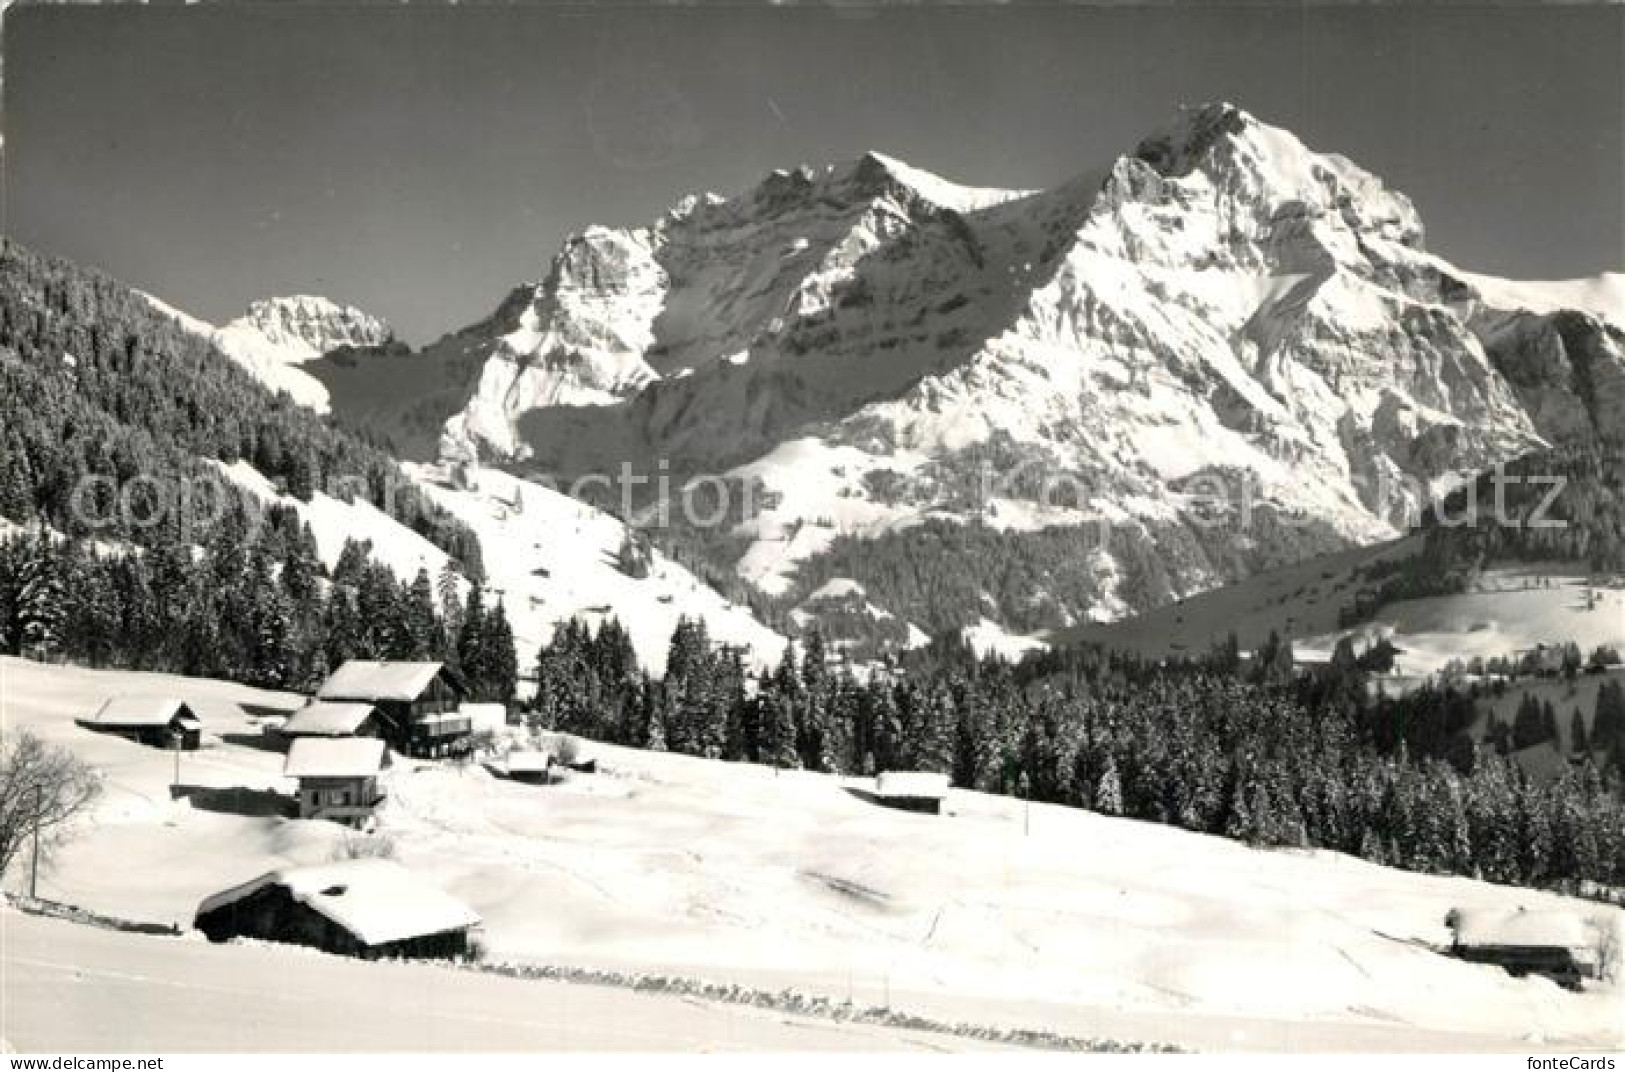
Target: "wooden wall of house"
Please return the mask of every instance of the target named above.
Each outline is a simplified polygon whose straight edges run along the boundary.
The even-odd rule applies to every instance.
[[[315,947],[329,952],[354,955],[363,949],[355,937],[314,910],[296,900],[285,886],[273,883],[246,897],[197,917],[196,924],[211,941],[220,942],[242,937]]]
[[[942,802],[941,798],[931,797],[877,796],[873,797],[876,803],[889,808],[933,815],[941,813]]]
[[[178,738],[181,750],[188,751],[197,750],[200,746],[200,733],[196,730],[183,730],[165,726],[104,727],[89,724],[88,728],[116,736],[151,747],[174,750]]]
[[[301,816],[308,816],[318,808],[336,806],[361,807],[371,805],[377,796],[377,776],[356,776],[352,777],[325,777],[319,778],[305,777],[299,779],[298,798]],[[334,792],[341,793],[349,792],[349,800],[346,805],[331,798]],[[323,794],[320,804],[312,804],[309,797],[313,791]]]
[[[223,942],[239,937],[309,946],[332,953],[373,959],[387,957],[448,958],[467,955],[470,949],[468,930],[453,930],[369,947],[347,930],[295,899],[285,886],[273,883],[249,896],[197,917],[196,926],[213,942]]]

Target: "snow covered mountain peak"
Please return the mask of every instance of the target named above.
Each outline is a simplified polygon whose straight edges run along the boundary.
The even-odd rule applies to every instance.
[[[962,185],[883,153],[871,150],[859,158],[849,169],[851,180],[858,189],[875,195],[903,192],[922,198],[941,207],[959,212],[972,212],[1027,195],[1034,191],[976,187]]]
[[[360,348],[383,345],[393,339],[393,332],[387,323],[356,308],[320,296],[294,295],[253,301],[243,316],[225,325],[226,331],[235,328],[252,329],[273,346],[282,350],[287,361],[300,363],[344,346]]]
[[[271,390],[285,392],[297,403],[323,413],[330,409],[329,392],[320,380],[301,367],[341,348],[364,349],[393,344],[394,334],[385,322],[358,309],[322,297],[299,295],[252,301],[243,315],[218,328],[146,294],[147,301],[194,333],[207,337],[227,356]]]
[[[665,462],[676,477],[710,472],[761,482],[775,505],[719,541],[745,550],[738,571],[770,592],[819,581],[817,559],[844,538],[888,538],[924,521],[991,519],[1000,531],[1033,532],[1109,521],[1155,540],[1157,553],[1097,546],[1071,595],[1029,591],[1019,603],[994,594],[977,612],[1027,631],[1085,616],[1114,615],[1222,580],[1251,558],[1307,553],[1314,539],[1365,541],[1384,536],[1463,469],[1480,468],[1547,442],[1602,437],[1625,425],[1625,340],[1616,317],[1572,315],[1567,294],[1606,302],[1618,288],[1544,285],[1538,295],[1467,274],[1423,249],[1424,228],[1411,201],[1362,168],[1224,103],[1191,109],[1105,166],[1044,191],[990,190],[956,184],[878,151],[839,165],[779,169],[734,197],[689,197],[645,228],[590,227],[565,242],[515,322],[493,341],[440,443],[447,456],[522,460],[560,477]],[[1191,521],[1192,483],[1213,477],[1309,527],[1228,543]],[[963,493],[989,459],[1022,475],[985,503]],[[1076,494],[1050,502],[1045,480],[1067,479]],[[883,589],[848,560],[841,575]]]
[[[1338,154],[1313,152],[1292,132],[1261,122],[1233,104],[1218,103],[1186,110],[1169,128],[1142,141],[1132,154],[1162,177],[1175,182],[1184,202],[1194,197],[1207,203],[1227,229],[1215,236],[1231,246],[1317,234],[1324,246],[1330,233],[1375,238],[1418,249],[1424,244],[1424,229],[1413,204],[1403,194],[1387,189],[1381,179]],[[1344,246],[1346,252],[1350,246],[1334,237],[1329,244]]]

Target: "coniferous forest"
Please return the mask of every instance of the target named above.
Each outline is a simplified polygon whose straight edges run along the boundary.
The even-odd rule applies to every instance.
[[[768,673],[749,675],[737,650],[712,644],[702,622],[687,620],[672,636],[666,677],[658,681],[639,669],[627,632],[613,620],[596,630],[571,622],[540,653],[533,723],[631,746],[792,768],[865,775],[892,768],[947,772],[956,786],[1152,821],[1268,846],[1330,848],[1406,869],[1573,890],[1625,884],[1625,721],[1616,687],[1602,690],[1596,722],[1610,741],[1594,740],[1595,758],[1550,782],[1528,778],[1507,758],[1465,736],[1473,704],[1427,692],[1405,699],[1370,698],[1363,658],[1346,651],[1327,668],[1295,673],[1290,644],[1274,640],[1245,660],[1230,641],[1198,660],[1167,666],[1089,647],[1033,655],[1018,664],[979,658],[952,633],[861,681],[848,669],[830,666],[816,631]]]
[[[436,579],[423,570],[408,584],[370,556],[370,545],[350,541],[331,572],[320,564],[312,535],[289,507],[273,508],[267,525],[248,532],[224,523],[200,551],[175,545],[108,550],[39,533],[19,533],[0,540],[0,653],[69,661],[93,667],[150,670],[228,679],[268,688],[313,691],[332,669],[350,658],[445,661],[460,669],[474,700],[510,701],[515,697],[517,672],[513,635],[501,602],[487,605],[478,585],[465,585],[450,566]]]
[[[1367,567],[1363,575],[1378,583],[1342,610],[1343,625],[1354,625],[1387,601],[1464,592],[1486,562],[1558,560],[1579,563],[1600,576],[1625,573],[1625,446],[1616,439],[1536,451],[1479,475],[1477,479],[1451,493],[1421,517],[1422,547],[1414,557]]]
[[[317,491],[361,496],[447,552],[473,578],[483,571],[474,533],[430,502],[383,450],[262,386],[198,333],[182,326],[143,296],[111,279],[0,238],[0,479],[0,516],[19,523],[41,521],[66,535],[156,547],[168,542],[206,543],[215,524],[235,525],[258,506],[208,464],[246,462],[286,493],[307,503]],[[197,502],[183,501],[183,489],[197,492]]]
[[[268,687],[309,689],[345,658],[439,659],[460,668],[474,698],[527,704],[532,723],[630,746],[851,775],[903,768],[946,772],[958,786],[1162,823],[1268,846],[1324,846],[1405,868],[1568,889],[1625,885],[1625,699],[1614,686],[1599,693],[1585,761],[1557,778],[1537,782],[1466,732],[1474,718],[1473,698],[1431,689],[1398,700],[1371,696],[1366,679],[1382,653],[1341,651],[1326,669],[1296,673],[1289,644],[1274,641],[1244,661],[1231,641],[1203,658],[1168,666],[1086,647],[1047,652],[1015,664],[977,657],[955,631],[862,677],[830,660],[815,628],[767,674],[748,671],[741,651],[713,644],[702,622],[684,619],[673,635],[663,680],[641,668],[622,626],[566,623],[537,657],[535,694],[520,695],[513,635],[501,602],[487,604],[474,534],[418,494],[381,449],[263,389],[207,342],[114,281],[5,243],[0,249],[0,515],[28,527],[0,540],[0,651],[47,659],[226,678]],[[448,552],[447,569],[403,583],[361,543],[350,543],[331,570],[320,562],[312,533],[290,506],[262,506],[218,479],[226,499],[202,519],[176,511],[161,490],[216,475],[209,462],[246,462],[296,500],[344,484]],[[1431,530],[1427,570],[1503,554],[1589,558],[1598,569],[1620,568],[1619,459],[1592,451],[1559,458],[1580,494],[1560,500],[1569,528],[1508,534],[1472,527]],[[899,552],[883,594],[927,619],[956,623],[969,613],[962,601],[938,605]],[[1046,548],[1019,572],[1020,591],[1069,553],[1065,543]],[[1514,740],[1552,739],[1551,719],[1542,710],[1507,731]],[[628,545],[621,554],[631,576],[647,549]],[[1158,590],[1153,556],[1146,558],[1147,591]],[[120,511],[106,497],[134,487]],[[1519,493],[1512,507],[1527,513],[1534,503]],[[86,478],[103,481],[85,502]]]
[[[475,583],[464,606],[461,594],[483,571],[474,533],[424,498],[387,454],[334,424],[267,390],[200,336],[114,280],[0,239],[0,515],[24,528],[0,542],[0,651],[111,666],[215,676],[271,687],[308,687],[347,657],[442,658],[464,666],[478,698],[510,699],[516,674],[511,633],[501,604],[486,608]],[[348,545],[331,571],[320,562],[312,533],[288,505],[265,505],[207,463],[246,462],[286,494],[307,503],[318,491],[364,498],[449,554],[447,574],[403,584],[360,543]]]

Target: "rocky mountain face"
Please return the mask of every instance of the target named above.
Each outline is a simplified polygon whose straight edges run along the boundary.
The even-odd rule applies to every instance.
[[[271,390],[286,392],[298,403],[323,414],[331,409],[331,400],[326,386],[302,367],[333,351],[398,348],[392,329],[384,321],[355,308],[321,297],[302,295],[253,301],[243,315],[217,327],[173,308],[148,294],[147,301],[197,334],[207,337],[225,354]]]
[[[1320,152],[1228,104],[1195,108],[1103,169],[1044,191],[973,190],[875,153],[846,166],[775,172],[744,195],[689,197],[648,228],[591,228],[566,242],[542,282],[510,299],[511,321],[459,354],[468,379],[446,405],[439,449],[563,477],[633,468],[685,480],[712,473],[758,490],[755,512],[693,536],[758,589],[790,599],[844,575],[881,607],[930,628],[988,618],[1026,631],[1128,612],[1315,549],[1388,536],[1462,471],[1479,469],[1546,443],[1618,436],[1625,421],[1625,310],[1614,306],[1615,287],[1533,290],[1465,273],[1426,251],[1422,224],[1409,200],[1348,160]],[[1021,578],[987,575],[950,606],[930,605],[910,571],[954,568],[939,536],[944,521],[1002,533],[1010,559],[1029,563]]]

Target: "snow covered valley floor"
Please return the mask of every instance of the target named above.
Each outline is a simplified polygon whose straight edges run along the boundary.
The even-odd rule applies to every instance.
[[[1625,998],[1616,987],[1577,993],[1439,955],[1451,906],[1565,905],[1621,921],[1621,912],[1517,888],[1396,871],[1327,852],[1262,851],[1165,827],[956,791],[941,818],[877,809],[847,791],[839,778],[600,747],[600,772],[546,787],[504,782],[480,769],[398,760],[380,822],[402,863],[471,904],[484,918],[489,959],[719,981],[768,990],[787,988],[933,1018],[1209,1049],[1584,1049],[1625,1045]],[[181,1001],[205,1002],[222,1025],[194,1041],[152,1037],[152,1047],[373,1048],[873,1048],[917,1043],[907,1032],[799,1018],[621,990],[346,961],[301,951],[120,934],[5,912],[4,1035],[16,1047],[118,1048],[120,1036],[88,1011],[114,1004],[142,1023],[171,1020],[163,1010]],[[40,884],[41,896],[129,919],[188,924],[200,898],[278,865],[325,862],[344,836],[337,826],[280,817],[281,753],[262,746],[251,711],[298,706],[297,696],[163,675],[92,671],[0,659],[0,718],[8,732],[22,727],[69,746],[105,773],[106,794]],[[171,796],[174,755],[81,730],[71,721],[115,693],[184,697],[207,723],[203,750],[180,758],[181,796]],[[421,1003],[429,986],[462,1019],[437,1027],[346,1004],[310,1016],[285,985],[289,963],[333,980],[309,993],[401,987]],[[642,1021],[664,1025],[641,1041],[607,1029]],[[555,1030],[560,1024],[604,1024],[604,1035]],[[931,1034],[930,1045],[958,1049],[972,1041]]]

